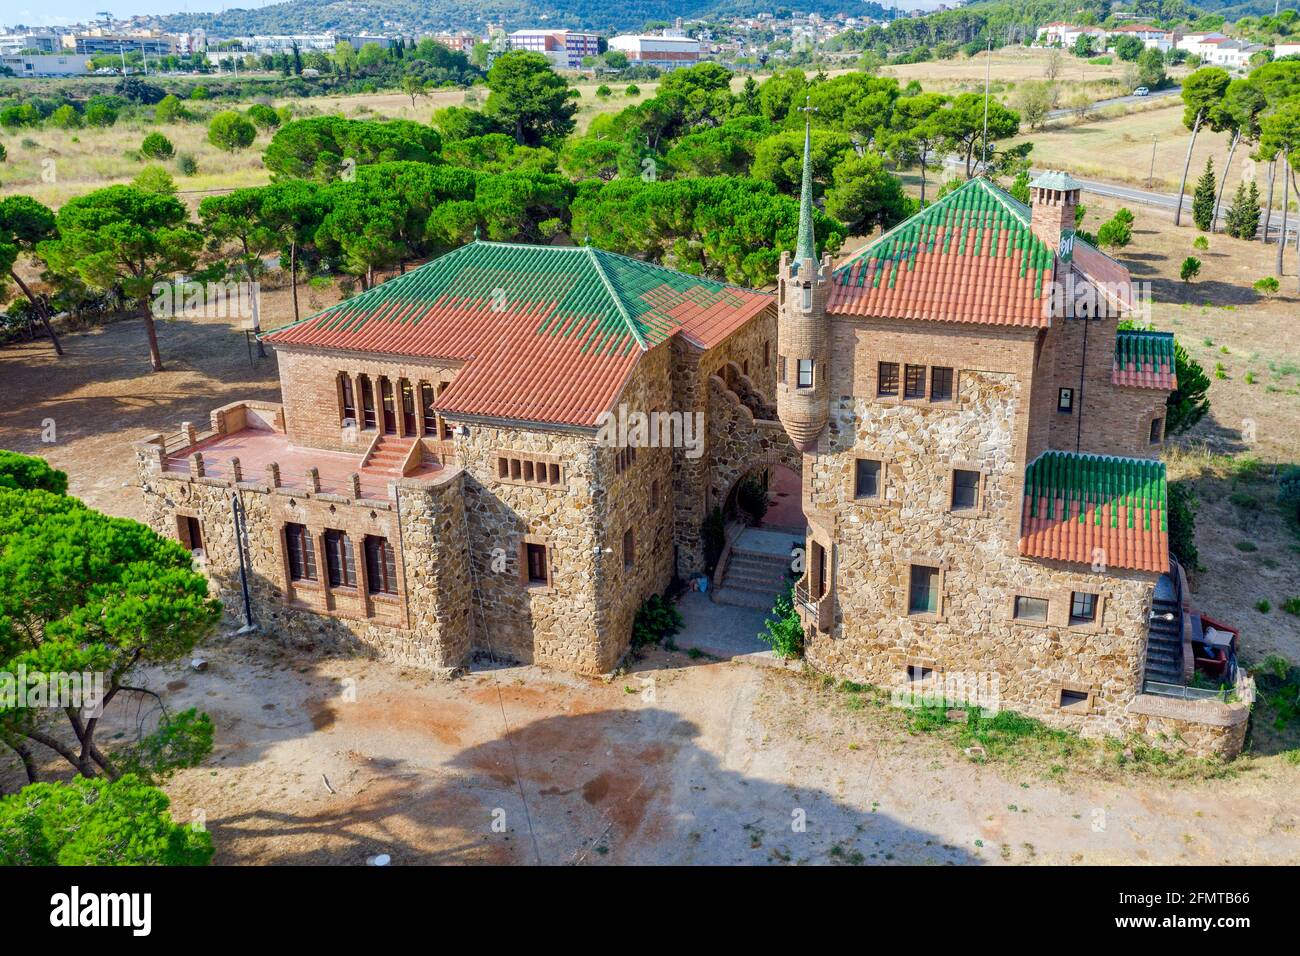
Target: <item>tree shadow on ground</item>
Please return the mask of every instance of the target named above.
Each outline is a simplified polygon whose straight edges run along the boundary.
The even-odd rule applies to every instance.
[[[460,750],[434,772],[417,772],[403,761],[371,761],[366,767],[377,774],[357,788],[301,807],[275,807],[208,820],[222,863],[359,864],[377,853],[390,854],[395,864],[590,864],[979,863],[977,857],[882,814],[845,804],[829,793],[812,788],[797,789],[723,766],[714,754],[698,745],[699,727],[669,711],[652,707],[541,718],[514,729],[513,733]]]

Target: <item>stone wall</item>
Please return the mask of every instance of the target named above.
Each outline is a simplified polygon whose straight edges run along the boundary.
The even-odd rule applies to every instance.
[[[1152,575],[1114,570],[1102,575],[1071,565],[1022,559],[1017,550],[1023,480],[1023,420],[1018,413],[1026,383],[1013,373],[971,369],[979,355],[957,352],[964,358],[955,403],[883,403],[861,397],[834,401],[828,433],[809,462],[805,483],[808,505],[833,542],[829,574],[836,599],[831,631],[815,633],[807,648],[813,666],[842,677],[890,688],[904,683],[909,666],[928,668],[937,675],[996,674],[1001,704],[1059,725],[1096,733],[1122,727],[1125,705],[1138,690]],[[941,597],[937,614],[908,614],[908,575],[913,564],[939,568]],[[858,456],[882,461],[883,493],[877,501],[854,499],[854,464]],[[956,467],[981,472],[978,506],[970,511],[951,511],[952,470]],[[1074,589],[1100,595],[1099,625],[1079,628],[1068,624],[1070,594]],[[1049,619],[1041,625],[1011,619],[1015,595],[1048,599]],[[1061,709],[1061,689],[1088,694],[1086,710]]]
[[[342,397],[339,374],[368,375],[375,390],[376,416],[380,414],[381,400],[375,384],[382,375],[394,383],[395,412],[400,421],[400,396],[396,394],[396,382],[403,378],[414,383],[427,380],[436,389],[451,383],[460,363],[413,358],[399,361],[389,360],[373,355],[284,346],[276,346],[286,430],[293,444],[328,450],[363,452],[376,431],[359,428],[354,435],[342,429]],[[354,389],[358,420],[361,416],[361,395]],[[417,387],[415,399],[418,424],[420,400]]]
[[[1142,694],[1135,697],[1128,707],[1132,730],[1153,745],[1172,752],[1184,752],[1197,757],[1217,756],[1229,760],[1235,758],[1242,750],[1249,721],[1250,709],[1247,703],[1229,703],[1211,700],[1187,701]]]
[[[463,514],[462,475],[453,469],[430,481],[401,480],[396,487],[396,497],[385,500],[356,499],[242,482],[157,473],[155,444],[148,441],[137,444],[138,471],[149,525],[168,537],[179,538],[177,515],[197,517],[203,541],[204,569],[233,619],[243,617],[231,498],[236,494],[244,509],[249,546],[249,587],[255,618],[268,636],[287,645],[310,650],[369,653],[394,662],[448,675],[465,665],[468,655],[470,597]],[[365,535],[384,536],[396,551],[397,594],[370,594],[367,586],[363,542]],[[286,522],[302,523],[312,533],[318,576],[314,582],[290,580],[284,534]],[[346,532],[352,547],[357,578],[355,588],[329,586],[323,543],[326,528]]]

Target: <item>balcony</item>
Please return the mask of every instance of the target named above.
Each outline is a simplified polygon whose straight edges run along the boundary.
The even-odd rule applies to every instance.
[[[806,627],[814,627],[821,632],[830,632],[833,620],[833,594],[829,589],[819,597],[813,597],[810,591],[810,584],[807,574],[796,582],[794,589],[794,603],[801,622]]]
[[[212,412],[210,429],[199,433],[191,423],[182,423],[179,433],[155,435],[138,444],[152,459],[161,475],[206,479],[234,483],[253,483],[270,489],[281,488],[305,494],[327,494],[349,499],[388,500],[391,496],[390,483],[400,479],[430,479],[455,468],[448,443],[361,433],[357,452],[340,452],[293,445],[285,433],[282,406],[271,403],[246,401],[225,406]]]

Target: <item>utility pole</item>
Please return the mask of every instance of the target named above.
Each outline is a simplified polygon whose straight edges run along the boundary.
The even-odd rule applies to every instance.
[[[1154,169],[1156,153],[1157,136],[1153,133],[1152,140],[1152,149],[1150,169],[1148,180],[1148,189],[1153,188],[1154,180]]]
[[[980,168],[982,173],[987,170],[988,148],[988,118],[991,70],[991,33],[987,39],[986,62],[986,72],[984,102],[983,133]]]

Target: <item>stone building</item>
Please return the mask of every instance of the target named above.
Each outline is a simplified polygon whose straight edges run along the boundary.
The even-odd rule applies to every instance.
[[[185,424],[177,436],[154,435],[136,447],[152,525],[202,553],[208,572],[231,607],[239,608],[241,550],[255,618],[270,632],[299,646],[367,648],[386,658],[450,675],[465,666],[474,651],[591,674],[610,672],[627,651],[635,612],[645,598],[702,569],[701,521],[750,467],[751,449],[768,448],[772,461],[799,458],[761,398],[775,383],[775,310],[772,296],[684,274],[588,247],[541,247],[476,241],[323,312],[265,335],[278,357],[283,404],[241,402],[213,411],[209,430]]]
[[[154,436],[136,446],[151,523],[199,552],[215,585],[236,609],[246,586],[253,615],[269,634],[302,647],[357,649],[450,676],[479,652],[591,674],[609,673],[627,653],[637,607],[677,579],[704,580],[768,604],[790,570],[810,664],[838,677],[952,700],[954,689],[980,687],[980,699],[1090,734],[1142,734],[1159,745],[1232,756],[1241,747],[1248,706],[1199,689],[1197,674],[1233,682],[1238,633],[1192,608],[1184,572],[1169,550],[1167,485],[1161,457],[1166,399],[1176,384],[1173,336],[1120,325],[1138,306],[1126,269],[1074,235],[1079,184],[1060,172],[1037,178],[1027,207],[983,178],[972,179],[838,264],[815,253],[808,137],[797,249],[782,255],[775,295],[747,290],[594,249],[474,242],[302,321],[264,335],[278,354],[283,403],[240,402],[213,411],[209,429]],[[794,477],[797,524],[748,552],[734,523],[717,553],[705,553],[704,519],[733,500],[742,480],[781,468]]]
[[[1176,384],[1172,335],[1119,327],[1137,306],[1127,270],[1074,235],[1079,186],[1066,174],[1048,173],[1034,181],[1028,208],[984,178],[974,178],[837,265],[816,255],[807,206],[795,255],[783,257],[778,280],[777,410],[805,459],[806,572],[795,587],[811,665],[842,678],[951,700],[961,688],[991,688],[998,705],[1090,734],[1138,733],[1201,753],[1234,754],[1241,746],[1248,708],[1189,689],[1197,669],[1230,678],[1237,633],[1192,609],[1182,569],[1169,551],[1166,477],[1160,460],[1166,399]]]

